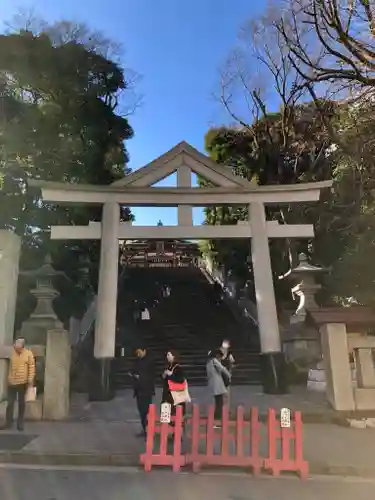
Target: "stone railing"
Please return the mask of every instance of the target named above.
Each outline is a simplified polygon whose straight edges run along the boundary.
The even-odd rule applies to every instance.
[[[76,368],[80,361],[81,355],[85,349],[86,343],[90,337],[89,335],[93,328],[95,323],[97,306],[97,296],[95,295],[86,312],[80,321],[75,319],[71,323],[70,338],[75,337],[75,342],[72,342],[72,354],[71,373],[74,374]]]
[[[83,316],[81,320],[79,320],[76,318],[71,318],[70,323],[70,335],[72,347],[76,345],[83,341],[92,327],[95,322],[97,305],[97,296],[95,295],[92,300],[88,308]]]
[[[205,259],[201,259],[200,263],[200,267],[204,273],[211,282],[217,281],[222,287],[224,294],[224,300],[232,310],[236,316],[243,321],[249,322],[258,328],[257,309],[256,304],[245,295],[238,292],[239,286],[235,280],[228,279],[220,269],[216,269],[211,265]]]

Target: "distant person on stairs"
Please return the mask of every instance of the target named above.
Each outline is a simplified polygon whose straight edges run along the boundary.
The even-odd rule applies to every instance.
[[[221,359],[222,364],[226,367],[228,371],[232,374],[233,369],[235,364],[235,359],[230,348],[230,341],[226,339],[222,342],[220,349],[222,353],[222,361]]]
[[[230,348],[230,341],[226,339],[222,341],[222,344],[220,349],[222,353],[221,364],[228,370],[232,377],[233,370],[235,363],[235,359]],[[224,383],[227,389],[226,399],[226,403],[229,405],[230,387],[231,379],[227,379],[225,376],[223,377]]]
[[[135,323],[137,323],[140,319],[140,313],[141,313],[138,302],[135,298],[133,305],[133,318]]]
[[[191,401],[188,389],[187,381],[183,369],[179,363],[178,354],[174,351],[168,351],[166,356],[167,360],[167,366],[162,375],[164,381],[163,386],[162,399],[162,403],[168,402],[172,407],[172,415],[176,415],[176,407],[180,405],[183,409],[183,415],[185,415],[186,407],[186,403]]]
[[[133,379],[134,395],[137,402],[137,406],[142,426],[142,432],[139,436],[146,436],[147,428],[147,422],[148,410],[155,394],[155,372],[153,358],[148,354],[146,349],[143,346],[136,349],[136,360],[133,369],[129,374]]]
[[[214,398],[215,404],[215,420],[221,420],[224,402],[224,398],[227,393],[227,388],[224,382],[224,378],[228,379],[230,383],[231,376],[230,372],[223,365],[221,361],[222,357],[222,351],[218,349],[209,352],[206,368],[208,381],[208,386]]]
[[[141,310],[141,319],[142,321],[146,320],[150,320],[150,314],[149,310],[145,305]]]

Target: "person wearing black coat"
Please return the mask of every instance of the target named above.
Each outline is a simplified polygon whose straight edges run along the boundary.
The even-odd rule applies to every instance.
[[[152,403],[153,398],[155,394],[155,369],[153,360],[145,348],[141,347],[136,349],[136,359],[132,371],[129,375],[133,377],[134,398],[136,399],[142,427],[142,432],[139,436],[145,436],[147,429],[147,419],[149,407]]]
[[[167,358],[167,366],[162,375],[163,381],[162,403],[166,402],[172,405],[171,414],[175,416],[176,410],[176,406],[173,399],[169,386],[169,381],[180,384],[184,383],[186,380],[184,372],[179,362],[177,353],[173,351],[168,351],[166,356]],[[186,407],[186,403],[182,403],[181,405],[177,405],[183,407],[183,415],[185,415]]]

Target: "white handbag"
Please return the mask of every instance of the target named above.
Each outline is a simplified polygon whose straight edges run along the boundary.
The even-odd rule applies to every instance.
[[[191,402],[191,398],[189,392],[187,382],[184,390],[180,391],[171,391],[171,393],[173,400],[175,406],[181,404],[185,403],[189,403]]]
[[[25,401],[28,402],[32,402],[36,400],[37,392],[36,387],[28,387],[28,388],[25,395]]]

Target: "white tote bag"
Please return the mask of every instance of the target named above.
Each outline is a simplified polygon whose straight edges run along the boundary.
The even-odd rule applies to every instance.
[[[171,393],[173,400],[175,406],[184,403],[190,403],[191,399],[188,388],[188,384],[186,382],[186,386],[184,390],[180,391],[171,391]]]
[[[28,387],[28,388],[25,395],[25,401],[28,402],[32,402],[36,400],[37,392],[36,387]]]

